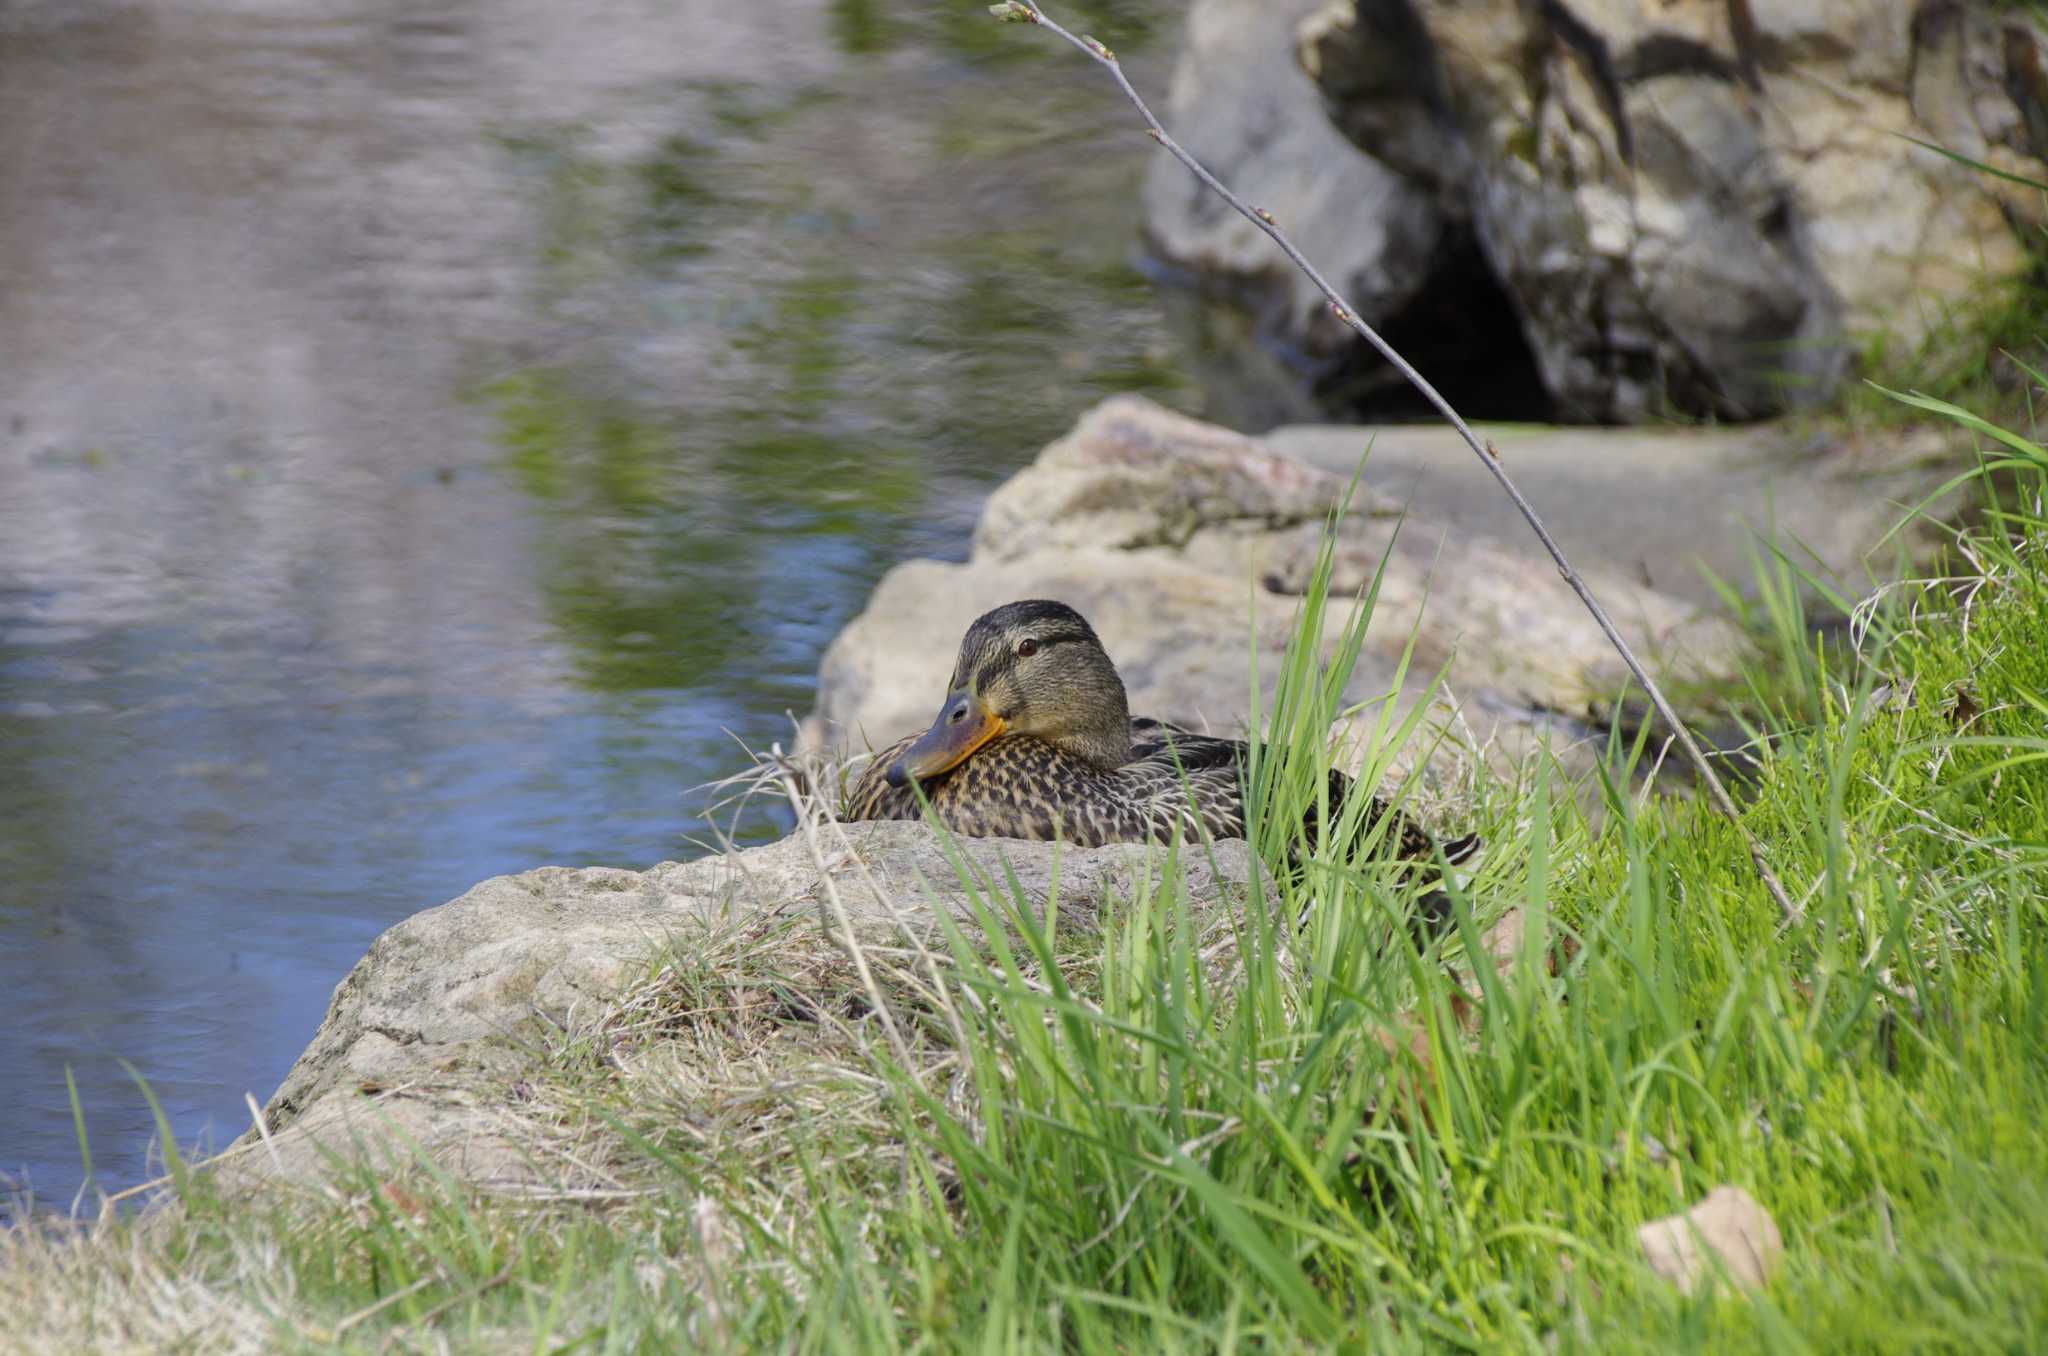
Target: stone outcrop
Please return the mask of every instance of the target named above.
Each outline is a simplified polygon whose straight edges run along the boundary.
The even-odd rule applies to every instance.
[[[1368,445],[1373,450],[1338,534],[1333,596],[1350,598],[1385,560],[1376,611],[1347,698],[1364,702],[1393,690],[1406,655],[1405,704],[1441,666],[1461,710],[1455,738],[1518,753],[1536,731],[1603,717],[1627,674],[1554,566],[1463,446],[1442,428],[1285,428],[1259,441],[1186,418],[1131,396],[1102,404],[988,500],[967,562],[908,561],[892,570],[826,653],[806,743],[859,752],[926,725],[937,712],[959,637],[979,613],[1012,599],[1041,596],[1065,601],[1089,617],[1125,678],[1134,711],[1221,733],[1242,733],[1251,711],[1250,666],[1274,676],[1316,557],[1324,519],[1341,505]],[[1641,657],[1669,673],[1706,681],[1727,673],[1737,644],[1729,626],[1707,614],[1715,598],[1700,569],[1743,582],[1758,532],[1805,543],[1818,568],[1854,590],[1860,552],[1881,538],[1920,479],[1896,464],[1932,449],[1791,445],[1785,432],[1499,430],[1495,442]],[[1350,604],[1342,602],[1325,626],[1333,634]]]
[[[2019,8],[1936,0],[1807,5],[1635,0],[1328,0],[1319,7],[1252,0],[1199,0],[1169,103],[1197,153],[1267,206],[1352,288],[1362,315],[1384,325],[1419,307],[1466,325],[1474,268],[1487,273],[1502,299],[1490,323],[1519,330],[1559,417],[1628,422],[1670,411],[1743,420],[1827,398],[1865,337],[1912,343],[1935,318],[2026,265],[2022,239],[2041,219],[2040,194],[1915,144],[1917,140],[2025,177],[2048,178],[2048,46],[2037,18]],[[1184,169],[1161,159],[1147,200],[1149,229],[1160,252],[1213,276],[1273,279],[1285,261],[1192,197]],[[1281,338],[1312,348],[1336,343],[1313,298],[1292,283]],[[1305,121],[1330,121],[1357,149],[1358,164],[1345,163]],[[1299,66],[1287,70],[1272,49],[1291,27]],[[1470,237],[1476,255],[1426,244]]]
[[[820,932],[831,891],[858,933],[898,938],[905,926],[937,943],[936,916],[974,917],[967,888],[935,832],[920,823],[855,824],[820,834],[821,872],[804,837],[648,870],[544,868],[485,881],[451,902],[426,910],[384,932],[339,986],[317,1035],[264,1109],[263,1127],[212,1163],[223,1184],[235,1189],[272,1181],[317,1182],[330,1154],[381,1153],[401,1161],[421,1152],[467,1181],[515,1189],[529,1176],[519,1145],[502,1133],[522,1072],[533,1069],[535,1043],[544,1033],[575,1028],[627,989],[666,944],[704,937],[708,930],[792,918],[794,946],[831,947]],[[961,860],[988,899],[1009,888],[1010,872],[1033,908],[1042,911],[1056,879],[1061,918],[1086,923],[1104,898],[1126,897],[1142,873],[1158,868],[1160,850],[1139,844],[1087,850],[998,839],[960,840]],[[1237,897],[1250,865],[1242,842],[1225,842],[1182,863],[1193,899],[1212,903]]]
[[[1179,61],[1161,113],[1182,143],[1207,164],[1228,170],[1228,181],[1246,200],[1268,209],[1293,233],[1297,243],[1366,315],[1384,319],[1411,305],[1433,275],[1446,228],[1433,193],[1356,149],[1323,113],[1321,96],[1295,63],[1294,30],[1323,0],[1264,0],[1246,4],[1196,3],[1189,12]],[[1273,349],[1297,354],[1295,380],[1349,349],[1353,337],[1331,315],[1319,291],[1251,224],[1178,164],[1161,162],[1147,178],[1144,193],[1145,225],[1154,251],[1222,287],[1250,312]],[[1235,370],[1247,360],[1241,344],[1229,344],[1232,361],[1203,374],[1205,390],[1257,381],[1257,374]],[[1282,404],[1283,417],[1314,418],[1317,408],[1307,400]],[[1286,398],[1261,391],[1262,404]]]

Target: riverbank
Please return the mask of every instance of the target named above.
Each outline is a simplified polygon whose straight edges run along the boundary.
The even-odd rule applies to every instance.
[[[2048,1201],[2042,962],[2048,951],[2048,766],[2039,753],[2048,526],[2020,515],[1969,537],[1969,577],[1891,588],[1864,611],[1851,648],[1807,640],[1743,658],[1762,693],[1746,819],[1804,911],[1781,919],[1729,825],[1695,803],[1613,793],[1588,817],[1532,757],[1504,778],[1475,771],[1431,811],[1486,832],[1490,848],[1461,889],[1461,927],[1428,958],[1398,949],[1400,895],[1369,875],[1264,876],[1237,848],[1076,852],[988,839],[948,848],[922,825],[820,827],[780,844],[654,872],[540,871],[494,881],[389,933],[341,989],[307,1071],[228,1163],[177,1166],[174,1199],[149,1217],[0,1234],[0,1330],[28,1351],[192,1344],[211,1350],[591,1345],[882,1350],[1023,1346],[1442,1345],[2028,1348],[2048,1329],[2037,1235]],[[1749,1299],[1713,1299],[1703,1272],[1676,1287],[1645,1252],[1644,1230],[1732,1185],[1770,1216],[1750,1232],[1766,1283]],[[1313,651],[1290,633],[1271,673],[1283,690],[1311,676]],[[1301,731],[1288,775],[1314,777],[1326,709]],[[306,1151],[322,1115],[329,1155]]]

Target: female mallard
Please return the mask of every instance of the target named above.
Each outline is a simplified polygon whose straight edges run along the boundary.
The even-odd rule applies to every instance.
[[[1196,735],[1155,720],[1130,718],[1123,682],[1090,625],[1073,609],[1058,602],[1031,599],[1001,606],[976,620],[963,638],[946,699],[929,731],[899,741],[874,758],[847,801],[847,819],[919,819],[916,782],[942,822],[960,834],[1064,841],[1086,847],[1168,838],[1176,824],[1191,830],[1195,818],[1215,838],[1244,837],[1244,742]],[[1399,818],[1389,832],[1402,857],[1433,862],[1439,847],[1428,834]],[[1446,860],[1461,862],[1479,847],[1476,835],[1441,845]],[[1334,812],[1352,783],[1333,769],[1329,798]],[[1371,823],[1388,811],[1375,797]]]

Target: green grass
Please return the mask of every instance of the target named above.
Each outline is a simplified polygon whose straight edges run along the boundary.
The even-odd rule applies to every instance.
[[[1596,814],[1534,763],[1513,783],[1474,781],[1469,814],[1491,842],[1446,939],[1418,952],[1392,868],[1350,865],[1334,836],[1306,851],[1290,831],[1316,790],[1354,632],[1321,636],[1323,577],[1311,592],[1271,708],[1272,750],[1257,769],[1256,842],[1279,869],[1223,904],[1192,896],[1181,866],[1212,847],[1181,842],[1096,924],[1036,915],[1009,881],[973,877],[981,917],[949,928],[935,957],[887,943],[872,950],[873,989],[803,920],[740,919],[658,955],[610,1010],[544,1036],[515,1100],[531,1159],[565,1185],[519,1197],[481,1192],[424,1163],[335,1165],[331,1187],[223,1203],[182,1163],[186,1208],[149,1221],[0,1235],[0,1333],[27,1349],[672,1351],[1635,1350],[2039,1350],[2048,1340],[2048,613],[2042,453],[2004,442],[2029,501],[1991,505],[1939,581],[1890,589],[1863,613],[1854,644],[1812,645],[1781,615],[1782,644],[1762,654],[1746,818],[1806,914],[1788,929],[1755,878],[1737,832],[1702,805],[1631,793],[1623,776],[1595,788]],[[1727,1182],[1771,1211],[1786,1241],[1783,1265],[1766,1290],[1682,1296],[1645,1267],[1635,1231]],[[1528,941],[1495,964],[1482,934],[1517,909]],[[897,1051],[875,1033],[878,1002],[905,1032]]]

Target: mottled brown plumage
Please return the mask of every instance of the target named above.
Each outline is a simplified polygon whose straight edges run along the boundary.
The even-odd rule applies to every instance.
[[[847,819],[914,819],[922,815],[913,783],[919,783],[940,820],[959,834],[1065,841],[1082,846],[1166,839],[1177,824],[1187,833],[1198,824],[1215,838],[1244,837],[1244,769],[1248,748],[1243,742],[1194,734],[1156,720],[1130,718],[1123,683],[1088,623],[1065,604],[1033,599],[1005,605],[976,620],[963,639],[946,702],[930,730],[899,741],[876,755],[843,807]],[[1439,845],[1415,824],[1399,817],[1387,835],[1400,857],[1434,862]],[[1329,799],[1333,816],[1352,788],[1349,777],[1332,770]],[[1445,858],[1459,862],[1478,849],[1476,837],[1442,844]],[[1375,797],[1368,826],[1390,811]]]

